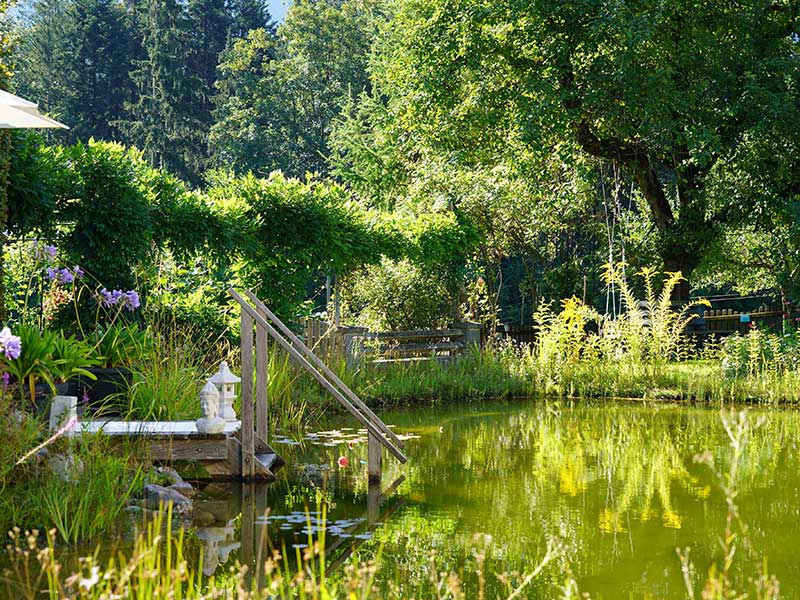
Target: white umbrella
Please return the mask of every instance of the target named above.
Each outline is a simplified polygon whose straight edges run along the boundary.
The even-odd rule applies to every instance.
[[[38,109],[38,105],[34,103],[9,93],[0,89],[0,129],[35,128],[68,128],[67,126],[60,123],[41,114]]]

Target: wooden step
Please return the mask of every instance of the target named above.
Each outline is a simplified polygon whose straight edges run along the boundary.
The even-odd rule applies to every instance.
[[[276,463],[279,458],[277,454],[273,453],[266,453],[264,454],[256,454],[255,457],[256,461],[262,465],[263,467],[273,473],[273,467]]]
[[[256,436],[255,443],[255,452],[257,459],[259,455],[273,456],[272,460],[272,464],[268,467],[273,473],[277,471],[286,464],[285,460],[264,440],[258,436]]]

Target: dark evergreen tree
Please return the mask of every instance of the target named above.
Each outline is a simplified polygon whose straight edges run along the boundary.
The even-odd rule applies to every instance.
[[[211,125],[211,114],[214,85],[217,79],[217,66],[220,56],[226,45],[232,21],[231,14],[220,0],[189,0],[186,8],[190,25],[191,52],[188,57],[188,72],[202,83],[197,98],[198,104],[197,108],[206,130]]]
[[[230,38],[239,39],[246,37],[249,31],[256,29],[264,29],[273,36],[275,33],[275,26],[265,0],[230,0],[228,6],[231,17],[231,23],[229,27]]]
[[[132,61],[140,51],[133,27],[131,12],[124,3],[117,0],[39,0],[33,7],[32,27],[22,36],[23,42],[18,55],[20,66],[18,81],[19,91],[37,100],[43,108],[69,124],[71,129],[67,135],[74,139],[121,139],[118,123],[124,116],[124,101],[132,96],[133,86],[128,74]],[[64,133],[59,133],[59,139],[63,141]]]
[[[131,74],[136,94],[135,99],[127,104],[127,118],[123,124],[128,141],[142,149],[154,166],[167,169],[190,182],[198,183],[205,146],[202,118],[198,106],[198,91],[202,85],[200,78],[187,67],[188,58],[192,53],[191,23],[184,5],[175,0],[144,0],[138,8],[138,22],[145,54],[141,60],[135,61]]]

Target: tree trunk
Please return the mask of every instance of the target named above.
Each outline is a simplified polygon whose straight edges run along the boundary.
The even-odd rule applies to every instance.
[[[684,255],[682,256],[661,255],[664,262],[664,270],[667,272],[680,272],[684,278],[672,289],[671,299],[674,306],[681,306],[687,304],[690,298],[690,292],[689,277],[698,263],[697,258]]]

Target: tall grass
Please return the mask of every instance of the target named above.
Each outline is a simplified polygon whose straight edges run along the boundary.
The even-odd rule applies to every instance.
[[[149,350],[133,362],[133,376],[131,384],[124,394],[127,405],[126,418],[141,420],[191,420],[200,417],[199,392],[204,380],[217,370],[222,360],[230,360],[231,349],[222,335],[217,339],[200,344],[197,340],[197,332],[190,326],[168,321],[153,320],[148,326]]]
[[[202,554],[196,558],[188,555],[184,530],[173,531],[171,513],[167,511],[159,513],[136,538],[132,551],[127,557],[120,553],[101,565],[96,554],[81,559],[79,569],[68,574],[56,558],[54,532],[48,532],[46,546],[40,547],[37,533],[22,534],[19,529],[13,529],[7,550],[12,564],[11,577],[6,578],[7,591],[14,597],[30,600],[40,597],[43,587],[50,598],[92,600],[120,599],[175,600],[197,600],[231,598],[242,600],[292,599],[335,600],[399,599],[405,597],[396,581],[385,589],[376,584],[376,567],[374,563],[359,564],[351,560],[343,569],[330,574],[327,563],[324,536],[302,553],[296,549],[296,567],[292,567],[278,551],[258,562],[253,572],[244,564],[228,572],[206,579],[202,578]],[[427,598],[434,600],[462,600],[465,596],[459,574],[450,566],[441,565],[432,556]],[[559,543],[551,542],[541,560],[527,573],[517,574],[520,583],[508,589],[507,600],[520,597],[533,580],[541,574],[545,566],[562,556],[563,551]],[[485,543],[475,545],[473,558],[480,582],[485,581],[484,564],[486,548]],[[477,597],[483,600],[485,595],[481,585]],[[569,590],[575,590],[574,580],[568,582]]]
[[[58,538],[67,543],[75,543],[94,538],[114,528],[130,497],[142,489],[143,469],[132,457],[132,451],[118,453],[112,452],[107,439],[98,435],[69,440],[63,438],[49,447],[46,456],[15,466],[7,477],[9,484],[0,496],[0,525],[6,530],[15,525],[27,528],[54,529]]]

